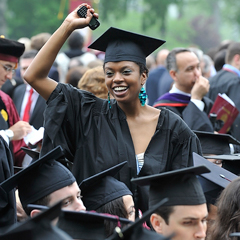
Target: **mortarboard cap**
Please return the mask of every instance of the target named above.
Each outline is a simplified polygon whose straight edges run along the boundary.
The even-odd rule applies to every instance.
[[[18,186],[19,195],[23,208],[26,208],[27,204],[33,203],[48,195],[57,190],[70,185],[76,181],[74,177],[70,171],[60,163],[54,160],[54,159],[58,158],[63,155],[62,148],[58,146],[47,154],[37,160],[32,162],[29,166],[14,175],[0,184],[0,186],[6,193],[15,187]]]
[[[227,155],[221,155],[209,156],[205,156],[205,158],[212,159],[224,160],[223,161],[222,167],[227,170],[239,176],[240,174],[240,155],[238,154],[229,154]]]
[[[210,172],[210,170],[205,166],[198,166],[196,167],[190,167],[171,171],[138,178],[133,178],[131,181],[136,184],[141,186],[150,185],[149,194],[149,208],[150,208],[160,201],[160,200],[164,198],[168,198],[170,200],[164,206],[187,205],[199,205],[205,203],[206,201],[201,185],[198,180],[196,176],[200,174]]]
[[[38,159],[39,159],[40,153],[40,152],[35,150],[24,147],[21,147],[22,150],[33,159],[31,160],[34,161]],[[61,163],[71,171],[72,169],[72,167],[73,163],[71,162],[62,155],[63,156],[58,157],[60,158],[54,159],[57,161]],[[16,168],[15,170],[17,170]]]
[[[96,40],[87,48],[89,48],[105,52],[105,58],[104,63],[109,62],[130,61],[142,63],[146,66],[146,57],[149,55],[159,47],[166,41],[157,39],[142,35],[120,29],[111,27],[105,32]]]
[[[61,230],[51,224],[51,221],[57,218],[61,212],[61,207],[62,203],[60,202],[50,208],[46,210],[32,218],[30,218],[24,222],[19,224],[16,224],[10,227],[2,236],[0,234],[0,239],[10,239],[14,240],[15,239],[38,240],[42,239],[49,240],[67,240],[72,239],[71,237]]]
[[[17,63],[19,58],[23,53],[25,49],[25,45],[17,41],[4,38],[3,36],[0,36],[0,59],[6,61]]]
[[[152,213],[165,204],[168,200],[169,199],[165,198],[160,201],[154,206],[143,214],[142,218],[139,218],[134,222],[123,228],[122,230],[118,227],[115,228],[115,232],[106,240],[122,240],[120,239],[135,240],[135,239],[142,240],[148,239],[155,240],[165,240],[170,239],[169,237],[165,237],[153,231],[151,231],[142,227],[143,223],[146,221],[148,221]]]
[[[211,171],[210,173],[205,173],[198,176],[198,178],[202,186],[207,202],[212,204],[215,205],[216,201],[223,189],[227,187],[227,186],[230,182],[238,177],[238,176],[220,167],[195,153],[193,153],[193,156],[194,166],[199,166],[204,165],[208,167]]]
[[[124,162],[119,164],[106,170],[99,173],[84,180],[80,183],[79,188],[81,189],[81,193],[83,197],[82,200],[87,210],[96,210],[107,203],[125,195],[132,195],[132,193],[124,183],[119,181],[116,179],[114,177],[127,162],[126,161]]]
[[[131,221],[127,219],[121,218],[108,214],[103,214],[94,212],[82,211],[78,212],[74,211],[66,211],[62,210],[57,225],[58,227],[70,235],[72,238],[77,239],[87,240],[94,239],[105,239],[106,235],[104,221],[108,220],[116,222],[130,223]]]
[[[40,153],[40,152],[35,150],[24,147],[21,147],[22,150],[34,160],[39,159]]]
[[[229,134],[217,134],[210,132],[196,131],[192,131],[196,134],[200,141],[202,149],[202,151],[204,155],[209,154],[214,154],[218,155],[223,154],[230,154],[230,149],[229,145],[230,143],[233,144],[240,145],[240,142]]]

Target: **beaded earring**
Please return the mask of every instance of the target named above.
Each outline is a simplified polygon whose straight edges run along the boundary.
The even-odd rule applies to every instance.
[[[147,98],[147,95],[144,87],[142,87],[139,94],[139,99],[142,106],[144,106]]]
[[[109,109],[111,109],[110,94],[109,90],[108,92],[108,101]]]

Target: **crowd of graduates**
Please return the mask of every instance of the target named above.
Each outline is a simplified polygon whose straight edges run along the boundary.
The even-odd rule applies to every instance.
[[[240,111],[240,102],[238,96],[238,89],[240,85],[240,42],[229,41],[225,42],[206,54],[197,47],[165,49],[163,40],[111,27],[84,49],[84,39],[79,30],[87,28],[92,16],[99,18],[89,4],[82,4],[88,8],[86,18],[80,18],[77,13],[77,9],[70,13],[56,31],[52,34],[42,33],[29,39],[12,40],[0,37],[0,127],[0,239],[168,239],[179,240],[198,239],[217,240],[238,239],[240,235],[240,193],[240,163],[240,113],[233,118],[232,108],[236,112]],[[226,112],[219,117],[217,112],[211,111],[219,94],[225,94],[231,101],[231,110],[225,105],[220,108]],[[43,137],[34,142],[28,142],[27,137],[41,129],[44,129]],[[228,118],[232,118],[232,123],[223,130]],[[62,51],[65,41],[69,46],[68,50]]]

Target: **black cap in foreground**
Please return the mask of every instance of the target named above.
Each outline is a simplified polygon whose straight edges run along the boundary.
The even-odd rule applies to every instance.
[[[169,237],[165,237],[153,231],[151,231],[142,227],[143,223],[149,219],[152,213],[162,206],[165,205],[169,198],[165,198],[160,201],[154,206],[143,214],[142,218],[137,219],[136,221],[121,229],[118,227],[115,228],[115,230],[114,234],[110,236],[107,240],[122,240],[120,239],[135,240],[135,239],[142,240],[148,239],[155,240],[165,240],[170,239]]]
[[[200,141],[202,149],[202,151],[204,155],[209,154],[214,154],[218,155],[223,154],[230,154],[230,149],[229,144],[232,143],[230,144],[240,145],[240,142],[229,134],[217,134],[210,132],[194,131],[194,132],[198,137]]]
[[[208,167],[211,171],[212,172],[202,174],[198,177],[203,189],[207,202],[212,204],[215,205],[217,199],[223,190],[232,181],[238,177],[238,176],[226,170],[207,160],[201,156],[193,152],[193,156],[194,166],[199,166],[204,165]]]
[[[240,155],[238,154],[229,154],[227,155],[219,155],[209,156],[205,156],[205,158],[209,159],[213,159],[222,160],[223,162],[222,167],[227,170],[239,176],[240,174]]]
[[[40,153],[40,152],[35,150],[24,147],[21,147],[22,150],[27,154],[34,160],[35,160],[39,159]]]
[[[87,48],[89,48],[105,52],[105,58],[104,63],[109,62],[130,61],[142,63],[146,66],[146,57],[149,55],[159,47],[166,41],[157,39],[135,33],[116,28],[111,27],[105,32],[96,40]]]
[[[13,240],[17,239],[32,240],[38,240],[42,239],[49,240],[67,240],[72,239],[71,237],[61,230],[51,224],[51,221],[57,218],[61,212],[61,207],[62,203],[60,202],[59,202],[52,207],[46,210],[32,218],[30,218],[24,222],[19,224],[16,224],[11,227],[2,235],[0,235],[0,239],[2,240],[9,239]]]
[[[201,174],[211,172],[206,166],[198,166],[196,167],[190,167],[176,170],[162,173],[138,178],[133,178],[131,181],[139,186],[150,185],[149,194],[149,208],[152,208],[153,206],[164,198],[168,198],[169,199],[165,206],[186,205],[199,205],[207,202],[206,201],[201,185],[196,176]]]
[[[47,154],[37,160],[32,162],[29,166],[22,170],[17,173],[2,183],[0,185],[3,190],[7,192],[14,188],[18,186],[19,195],[22,205],[25,210],[27,204],[33,203],[39,200],[57,190],[70,185],[76,181],[74,177],[70,171],[60,163],[54,160],[54,159],[58,158],[63,155],[62,148],[58,146]]]
[[[87,240],[94,239],[106,239],[106,235],[104,221],[107,220],[115,222],[124,223],[131,223],[131,221],[127,219],[121,218],[108,214],[103,214],[94,212],[82,211],[78,212],[74,211],[66,211],[62,210],[57,225],[58,227],[70,235],[72,238],[77,239]]]
[[[4,36],[0,36],[0,60],[2,60],[17,63],[18,61],[18,60],[23,53],[25,49],[25,45],[17,41],[8,39],[3,37]]]
[[[81,189],[81,193],[83,197],[82,200],[87,210],[96,210],[107,203],[108,203],[116,199],[125,195],[132,195],[132,193],[125,184],[121,182],[114,178],[114,177],[122,168],[128,162],[124,162],[119,164],[106,170],[101,172],[86,179],[85,179],[80,183],[79,188]]]

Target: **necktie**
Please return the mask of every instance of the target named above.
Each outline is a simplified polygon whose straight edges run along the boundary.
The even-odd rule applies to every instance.
[[[23,121],[29,122],[30,116],[30,112],[32,100],[33,88],[31,88],[29,92],[29,95],[27,103],[25,108],[23,117]]]

